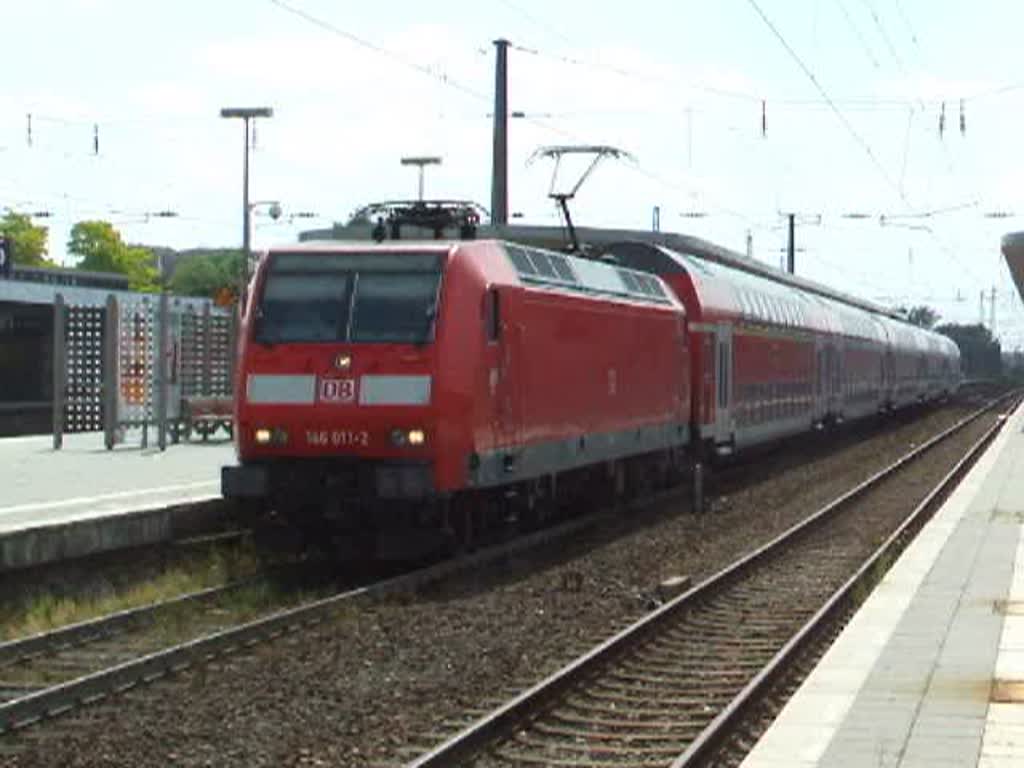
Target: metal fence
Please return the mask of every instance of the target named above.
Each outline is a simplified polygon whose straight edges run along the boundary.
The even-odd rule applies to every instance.
[[[61,448],[64,433],[102,430],[108,450],[123,440],[128,429],[141,429],[141,447],[148,445],[150,428],[155,429],[160,450],[166,447],[168,436],[175,441],[190,433],[195,401],[218,401],[221,411],[228,410],[232,389],[232,366],[234,343],[234,317],[226,312],[166,295],[109,295],[104,306],[70,304],[58,293],[54,302],[53,421],[54,448]]]

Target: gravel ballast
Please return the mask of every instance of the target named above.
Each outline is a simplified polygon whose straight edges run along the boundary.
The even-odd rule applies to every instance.
[[[968,407],[948,406],[914,420],[861,435],[760,457],[764,470],[734,469],[723,474],[706,515],[693,516],[686,493],[637,514],[641,519],[610,524],[576,544],[562,544],[562,556],[526,556],[437,587],[425,594],[348,611],[314,633],[289,637],[251,652],[123,695],[115,702],[86,709],[76,715],[29,729],[0,743],[0,766],[349,766],[401,764],[451,730],[451,725],[537,681],[656,605],[658,582],[676,574],[700,580],[757,546],[967,413]]]

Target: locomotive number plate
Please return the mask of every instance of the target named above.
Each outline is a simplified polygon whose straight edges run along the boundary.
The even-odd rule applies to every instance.
[[[321,402],[346,404],[354,402],[356,393],[356,388],[355,379],[351,378],[326,378],[319,381],[319,398]]]
[[[306,441],[308,445],[320,447],[369,447],[369,433],[364,430],[306,430]]]

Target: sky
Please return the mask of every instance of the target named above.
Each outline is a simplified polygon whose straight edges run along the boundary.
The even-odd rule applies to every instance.
[[[1024,311],[998,247],[1003,233],[1024,230],[1024,60],[1018,47],[1024,7],[1018,0],[638,0],[630,4],[540,0],[391,0],[386,5],[332,0],[40,0],[34,3],[3,0],[6,35],[0,50],[0,207],[32,214],[49,229],[50,257],[69,264],[65,246],[72,224],[87,219],[111,220],[127,242],[177,247],[238,247],[242,237],[242,124],[218,117],[222,106],[271,106],[275,116],[257,123],[251,163],[251,200],[280,202],[284,216],[273,222],[263,204],[254,209],[254,247],[294,241],[299,231],[343,221],[363,203],[416,196],[416,172],[399,164],[404,155],[435,155],[443,163],[426,171],[426,196],[467,199],[489,206],[495,38],[509,39],[509,108],[524,115],[510,121],[510,209],[523,223],[556,224],[559,219],[549,198],[552,163],[530,157],[542,145],[610,144],[630,153],[630,159],[604,161],[580,189],[572,209],[578,225],[649,228],[657,206],[661,229],[692,234],[743,252],[750,237],[754,258],[778,266],[786,245],[785,213],[797,213],[797,273],[887,305],[931,305],[944,321],[970,323],[991,315],[990,291],[995,288],[996,330],[1006,349],[1024,349]],[[579,169],[568,163],[557,184],[572,184]]]

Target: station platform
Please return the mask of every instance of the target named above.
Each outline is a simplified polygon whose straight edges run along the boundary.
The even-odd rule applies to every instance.
[[[1024,438],[1024,406],[1011,414],[999,435],[862,606],[742,764],[742,768],[847,768],[916,768],[955,767],[1006,768],[1024,765]]]
[[[221,515],[220,467],[235,460],[231,440],[169,444],[166,451],[140,448],[140,435],[129,433],[124,443],[111,451],[105,450],[102,433],[65,434],[62,450],[52,450],[52,436],[0,438],[0,571],[93,554],[106,550],[145,545],[209,527]]]

